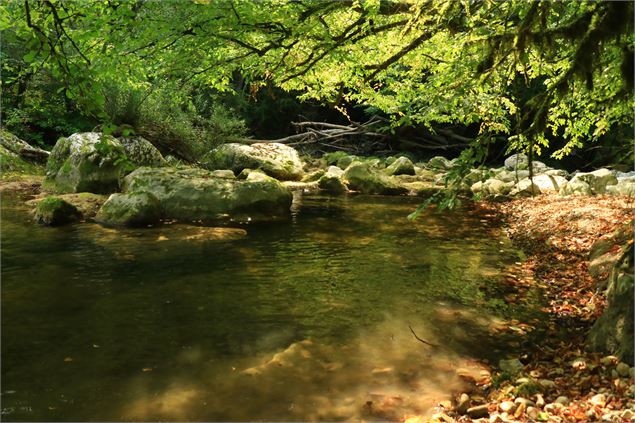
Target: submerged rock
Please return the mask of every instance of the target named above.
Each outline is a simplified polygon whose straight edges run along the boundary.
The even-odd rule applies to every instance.
[[[34,214],[35,220],[39,223],[49,226],[57,226],[78,221],[80,220],[82,216],[79,210],[74,206],[60,197],[54,196],[49,196],[38,202]]]
[[[245,220],[268,220],[275,217],[288,215],[292,200],[292,194],[278,181],[258,171],[251,171],[244,180],[220,178],[214,176],[212,172],[201,169],[148,168],[143,167],[136,170],[126,177],[123,184],[124,193],[113,196],[104,204],[98,216],[99,221],[105,224],[134,224],[141,222],[148,224],[161,219],[175,219],[185,221],[210,221],[234,219]],[[131,210],[125,210],[129,204]]]
[[[202,161],[204,167],[209,170],[224,169],[230,169],[237,175],[245,169],[260,169],[268,175],[280,180],[300,180],[304,173],[303,168],[304,164],[296,150],[286,145],[278,143],[256,143],[249,145],[233,143],[221,145],[207,154]]]
[[[404,187],[399,185],[388,176],[380,172],[370,168],[367,164],[359,162],[353,162],[346,170],[344,174],[344,178],[350,188],[365,194],[377,194],[394,195],[405,194],[408,190]]]

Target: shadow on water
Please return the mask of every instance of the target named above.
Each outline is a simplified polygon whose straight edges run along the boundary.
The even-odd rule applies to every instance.
[[[515,260],[513,251],[500,246],[500,233],[491,223],[469,210],[446,213],[429,212],[413,223],[404,218],[416,205],[417,199],[355,196],[337,198],[316,196],[297,199],[291,221],[221,228],[168,225],[140,230],[108,229],[89,223],[59,229],[34,226],[18,203],[2,200],[2,411],[4,420],[299,420],[396,419],[412,413],[428,413],[434,405],[463,389],[466,376],[478,380],[485,370],[475,359],[495,359],[506,351],[495,333],[504,320],[514,317],[496,298],[489,298],[502,268]],[[410,326],[423,339],[436,345],[433,349],[414,338]]]

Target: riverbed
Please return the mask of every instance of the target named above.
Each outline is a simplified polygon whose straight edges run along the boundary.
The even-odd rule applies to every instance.
[[[421,201],[411,197],[355,196],[296,196],[290,220],[210,228],[168,223],[154,228],[114,229],[88,223],[56,228],[35,225],[21,199],[3,193],[2,214],[2,419],[22,421],[214,420],[325,421],[354,419],[383,420],[433,412],[433,407],[465,388],[466,380],[487,380],[487,363],[505,355],[505,347],[494,337],[495,328],[514,316],[497,288],[504,270],[519,259],[495,221],[475,210],[426,211],[414,223],[405,218]]]

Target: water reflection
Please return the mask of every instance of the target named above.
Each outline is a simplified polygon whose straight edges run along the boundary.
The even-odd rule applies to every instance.
[[[466,375],[477,379],[483,370],[473,359],[497,355],[491,335],[499,322],[488,309],[482,286],[496,286],[498,269],[515,258],[512,251],[500,252],[498,231],[467,210],[448,214],[430,212],[413,224],[404,218],[416,204],[417,199],[353,196],[336,198],[313,196],[297,201],[292,221],[218,228],[171,225],[140,230],[114,230],[87,223],[58,229],[31,225],[26,211],[3,200],[2,245],[2,382],[4,412],[13,420],[303,420],[392,419],[415,412],[424,414],[436,403],[462,388]],[[413,338],[409,325],[424,339],[439,346],[432,349]]]

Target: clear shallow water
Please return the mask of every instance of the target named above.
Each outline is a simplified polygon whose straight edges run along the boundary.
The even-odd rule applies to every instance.
[[[486,330],[498,321],[487,309],[492,300],[482,290],[497,284],[500,270],[515,259],[512,251],[501,249],[499,233],[484,217],[467,211],[423,214],[414,224],[404,218],[417,204],[417,198],[363,196],[298,198],[291,221],[242,226],[238,229],[211,229],[172,225],[141,230],[112,230],[91,223],[48,229],[31,223],[25,208],[5,194],[2,205],[2,420],[208,420],[308,420],[385,419],[412,413],[427,413],[433,405],[461,388],[460,372],[480,373],[472,359],[497,356]],[[439,346],[433,349],[415,340],[409,325],[423,338]]]

